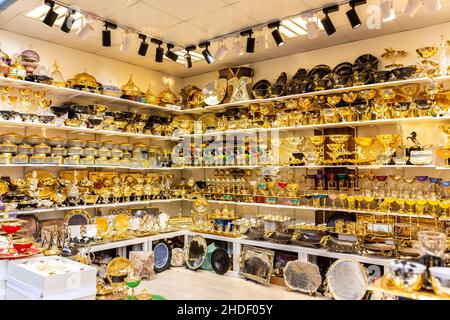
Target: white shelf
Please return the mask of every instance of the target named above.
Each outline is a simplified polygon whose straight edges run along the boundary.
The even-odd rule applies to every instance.
[[[66,99],[81,98],[85,98],[90,99],[98,103],[115,104],[126,106],[144,108],[157,111],[163,111],[169,113],[180,113],[181,111],[173,108],[149,104],[108,96],[105,95],[78,90],[50,85],[37,83],[16,79],[0,77],[0,86],[12,86],[16,88],[29,88],[35,90],[43,90],[48,94],[52,94],[68,98]]]
[[[185,170],[208,169],[230,169],[234,168],[241,169],[267,168],[280,169],[297,169],[314,170],[330,168],[339,168],[356,169],[363,170],[386,169],[397,169],[397,170],[410,168],[421,169],[450,170],[450,167],[441,166],[433,165],[326,165],[308,166],[294,165],[292,166],[288,165],[232,165],[228,166],[194,166],[172,167]]]
[[[138,244],[142,244],[151,241],[157,241],[163,239],[167,239],[185,235],[187,231],[183,230],[179,230],[181,231],[177,231],[142,237],[138,237],[130,239],[115,241],[108,242],[106,243],[98,244],[91,246],[91,252],[97,252],[105,250],[115,249],[124,247]]]
[[[434,117],[429,116],[429,117],[402,118],[392,119],[385,119],[361,121],[342,122],[325,124],[309,125],[281,127],[265,128],[255,128],[231,130],[217,132],[201,133],[196,133],[183,136],[184,138],[207,137],[229,135],[246,134],[257,133],[280,132],[312,130],[321,130],[331,128],[351,127],[374,126],[387,125],[410,124],[434,122],[442,122],[450,120],[450,116]]]
[[[18,121],[0,120],[0,126],[5,127],[10,127],[14,128],[19,127],[24,128],[40,128],[56,130],[81,134],[96,134],[108,136],[116,136],[125,137],[140,138],[160,140],[178,141],[181,139],[176,137],[155,135],[143,134],[138,134],[134,133],[124,132],[109,130],[100,130],[88,128],[78,127],[63,126],[59,126],[55,124],[49,124],[29,122]]]
[[[37,168],[35,167],[43,168],[41,167],[48,168],[60,168],[83,169],[121,169],[125,170],[144,171],[163,171],[180,170],[184,168],[176,167],[166,167],[168,168],[160,167],[135,167],[129,166],[95,165],[69,165],[61,164],[63,165],[41,164],[0,164],[0,168],[19,167],[28,167]]]
[[[354,91],[359,91],[371,89],[400,86],[408,84],[425,84],[432,85],[433,81],[427,77],[419,78],[395,81],[357,86],[354,86],[336,89],[332,89],[320,91],[310,92],[273,98],[261,99],[256,99],[233,103],[226,103],[213,106],[208,106],[203,108],[199,108],[184,110],[182,111],[183,113],[198,114],[221,111],[231,107],[246,106],[257,103],[264,103],[284,101],[292,99],[306,98],[309,97],[338,94]]]
[[[181,201],[181,199],[163,199],[159,200],[135,201],[116,203],[99,204],[91,205],[72,206],[62,207],[42,208],[26,210],[14,210],[9,213],[12,214],[18,213],[16,215],[31,214],[46,212],[68,211],[71,210],[84,210],[100,208],[122,207],[146,205],[158,203],[173,203]]]
[[[371,214],[388,216],[395,217],[395,216],[402,217],[406,217],[432,219],[436,219],[429,215],[423,214],[425,215],[411,214],[413,215],[393,212],[383,212],[375,211],[359,210],[355,209],[353,210],[342,208],[318,207],[304,206],[284,205],[278,204],[256,203],[251,203],[231,201],[219,200],[206,200],[210,203],[215,204],[224,204],[242,206],[258,207],[262,208],[283,209],[288,209],[308,211],[320,211],[343,212],[361,214]],[[450,217],[448,218],[439,218],[440,221],[450,221]],[[184,199],[182,200],[192,202],[196,200]]]

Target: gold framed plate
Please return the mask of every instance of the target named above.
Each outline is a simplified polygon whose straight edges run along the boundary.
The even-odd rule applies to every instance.
[[[102,216],[95,218],[95,224],[97,225],[97,229],[98,235],[100,235],[107,232],[109,228],[109,225],[108,220],[106,217]]]
[[[82,210],[73,210],[66,214],[63,221],[69,225],[85,225],[92,224],[92,218],[88,211]]]
[[[263,284],[268,285],[273,272],[274,255],[275,255],[274,251],[266,249],[249,246],[244,246],[241,256],[240,265],[240,274],[246,278]]]
[[[129,223],[129,218],[127,215],[123,214],[119,214],[115,217],[114,221],[114,225],[117,231],[124,231],[128,229]]]

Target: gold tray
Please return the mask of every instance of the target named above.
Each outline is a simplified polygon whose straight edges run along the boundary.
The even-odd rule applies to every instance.
[[[368,289],[375,292],[378,292],[390,295],[402,297],[410,299],[419,300],[450,300],[450,298],[445,297],[437,295],[432,291],[421,290],[414,292],[410,292],[402,291],[388,284],[386,280],[386,276],[382,276],[382,277],[371,284]]]

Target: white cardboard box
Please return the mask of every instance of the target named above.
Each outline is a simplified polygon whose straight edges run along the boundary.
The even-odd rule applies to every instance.
[[[6,278],[7,282],[7,287],[11,288],[31,299],[42,300],[60,300],[79,299],[89,297],[95,297],[96,291],[96,268],[76,262],[72,260],[60,257],[33,257],[35,258],[22,259],[15,261],[10,261],[8,265]],[[64,272],[56,272],[49,274],[45,271],[38,271],[40,264],[44,265],[49,262],[61,265],[65,268]]]

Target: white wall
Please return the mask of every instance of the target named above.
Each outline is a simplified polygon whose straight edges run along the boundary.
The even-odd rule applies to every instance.
[[[67,79],[72,78],[75,74],[86,71],[96,77],[97,81],[104,84],[108,84],[111,81],[120,87],[128,81],[130,74],[133,74],[133,78],[136,85],[145,93],[151,81],[152,91],[156,95],[165,88],[163,81],[163,77],[170,77],[176,81],[172,89],[178,95],[182,87],[182,79],[175,77],[156,71],[104,57],[40,40],[9,32],[4,30],[0,30],[0,42],[2,50],[11,56],[16,53],[18,53],[32,45],[32,48],[39,53],[41,60],[46,66],[51,67],[56,59],[63,75]]]
[[[397,61],[406,65],[411,64],[415,64],[417,60],[417,55],[414,49],[425,46],[439,46],[441,32],[446,34],[448,40],[449,36],[450,23],[445,23],[420,29],[402,32],[364,40],[347,43],[340,45],[291,55],[246,65],[255,69],[254,83],[262,78],[274,82],[281,72],[286,72],[289,78],[293,76],[298,68],[304,68],[309,69],[319,64],[326,64],[332,67],[344,61],[353,62],[356,58],[362,54],[369,53],[373,54],[381,60],[380,55],[384,52],[384,48],[404,49],[410,54],[404,59]],[[211,72],[191,77],[184,78],[184,85],[190,84],[199,86],[201,88],[210,81],[217,78],[217,72]],[[380,68],[387,64],[387,61],[380,61]],[[308,41],[306,36],[304,41]],[[327,35],[321,35],[323,38]]]

